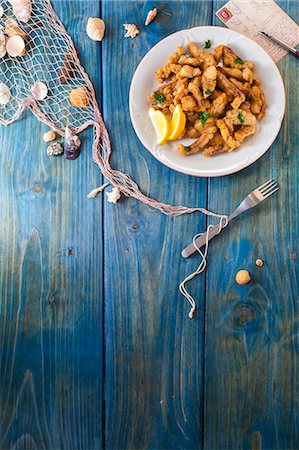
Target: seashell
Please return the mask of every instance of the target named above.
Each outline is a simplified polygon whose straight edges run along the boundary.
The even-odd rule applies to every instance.
[[[74,134],[73,133],[68,127],[66,127],[65,132],[64,152],[64,156],[68,159],[70,160],[74,160],[79,156],[80,152],[81,141],[80,140],[78,136]]]
[[[5,56],[6,52],[6,38],[3,32],[0,32],[0,58],[3,58]]]
[[[98,18],[89,18],[87,23],[86,30],[87,34],[89,38],[95,41],[102,41],[105,31],[105,23],[102,19]]]
[[[157,12],[157,8],[153,8],[155,9],[149,11],[146,18],[145,24],[146,26],[150,24],[154,19],[156,17],[158,10]]]
[[[23,56],[26,52],[25,47],[25,43],[24,39],[20,36],[19,35],[15,35],[7,39],[6,45],[6,49],[9,56],[14,57]]]
[[[125,37],[131,37],[132,39],[136,37],[136,35],[140,33],[140,32],[135,24],[123,24],[124,28],[128,31],[127,32],[124,36]]]
[[[5,83],[0,82],[0,105],[5,105],[10,101],[11,95],[10,90],[7,85],[3,84]]]
[[[108,198],[108,202],[116,204],[117,202],[121,197],[120,189],[117,187],[113,187],[112,191],[110,192],[106,192],[106,194]]]
[[[7,36],[10,37],[17,35],[21,36],[24,40],[25,43],[26,37],[26,36],[24,32],[16,25],[7,25],[6,23],[5,29],[4,31]]]
[[[109,184],[110,183],[105,183],[99,187],[92,190],[87,196],[87,198],[95,198],[98,194],[100,192],[104,190]]]
[[[0,19],[4,14],[4,9],[1,5],[0,8]]]
[[[51,130],[51,131],[46,132],[43,136],[43,140],[46,142],[50,142],[55,140],[56,136],[55,132]]]
[[[10,27],[18,27],[18,24],[16,20],[10,17],[9,18],[5,20],[5,28]]]
[[[89,105],[88,93],[85,87],[83,86],[81,86],[77,88],[72,90],[70,93],[70,100],[73,106],[81,108],[83,108]]]
[[[75,64],[71,52],[70,52],[68,53],[67,53],[60,70],[58,74],[59,80],[61,84],[62,84],[66,83],[69,79],[74,78],[75,74]]]
[[[38,81],[36,82],[35,82],[31,88],[31,92],[35,100],[43,100],[47,97],[48,93],[48,89],[45,83]]]
[[[14,14],[19,21],[27,23],[31,17],[32,8],[31,1],[32,0],[8,0],[11,5],[12,5]]]
[[[61,143],[57,142],[54,143],[48,146],[47,151],[47,155],[50,156],[58,156],[63,154],[63,147]]]

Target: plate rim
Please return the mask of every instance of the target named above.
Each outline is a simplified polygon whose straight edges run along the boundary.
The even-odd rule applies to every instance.
[[[173,32],[161,39],[152,47],[147,52],[140,61],[136,68],[132,77],[129,92],[129,110],[131,122],[135,133],[143,146],[154,158],[165,166],[177,172],[182,174],[200,178],[213,178],[231,175],[237,173],[253,164],[261,158],[270,148],[276,139],[281,129],[286,110],[286,91],[284,82],[279,69],[268,53],[255,41],[246,35],[222,26],[202,25],[200,26],[186,28]],[[205,174],[193,173],[180,168],[175,167],[163,160],[158,158],[143,142],[135,127],[135,122],[132,111],[132,100],[131,102],[133,88],[133,84],[136,78],[139,67],[150,55],[159,44],[170,37],[174,36],[179,33],[195,30],[204,28],[207,29],[218,29],[225,30],[237,36],[245,37],[251,41],[272,61],[283,88],[283,109],[282,113],[278,119],[279,125],[276,133],[271,142],[257,158],[250,162],[246,161],[240,165],[237,169],[229,169],[225,170],[221,173],[211,174]]]

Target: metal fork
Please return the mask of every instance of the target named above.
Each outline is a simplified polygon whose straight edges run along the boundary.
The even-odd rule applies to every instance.
[[[233,212],[228,218],[227,223],[224,225],[227,226],[230,221],[245,211],[252,208],[260,203],[271,195],[279,189],[277,182],[271,179],[259,187],[253,190],[241,203]],[[217,225],[211,226],[208,231],[196,239],[195,242],[198,248],[202,247],[207,241],[207,233],[208,235],[208,241],[209,241],[218,234],[220,233],[221,229],[218,223]],[[183,257],[187,258],[195,252],[196,252],[196,248],[193,242],[185,248],[181,253]]]

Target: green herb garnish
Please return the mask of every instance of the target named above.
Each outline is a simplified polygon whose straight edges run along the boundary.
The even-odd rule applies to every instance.
[[[207,40],[206,42],[205,40],[205,47],[203,48],[210,48],[212,44],[211,40]]]
[[[159,94],[158,92],[154,92],[153,95],[156,101],[156,103],[164,103],[164,102],[166,98],[167,97],[163,94]]]
[[[211,90],[207,89],[206,91],[205,89],[205,94],[208,95],[209,95],[213,92]]]
[[[187,153],[191,152],[191,148],[187,146],[186,148],[185,146],[185,150]]]
[[[241,58],[237,57],[235,61],[235,63],[240,64],[245,64],[245,63]]]
[[[238,115],[238,121],[239,119],[240,123],[244,123],[244,118],[242,113],[240,111]]]
[[[203,111],[199,112],[198,113],[198,117],[201,121],[203,127],[205,126],[207,119],[208,121],[209,115],[207,111],[201,112]]]

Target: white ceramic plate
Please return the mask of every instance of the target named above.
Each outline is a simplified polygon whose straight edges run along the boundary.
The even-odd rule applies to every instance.
[[[203,26],[180,31],[168,36],[153,47],[142,60],[136,70],[131,83],[129,103],[132,123],[138,138],[154,157],[167,166],[177,171],[190,175],[206,177],[222,176],[234,173],[250,165],[264,154],[274,141],[280,129],[285,109],[285,91],[283,81],[277,67],[268,54],[256,43],[250,39],[238,33],[225,28],[219,27]],[[202,47],[207,38],[212,41],[211,51],[221,43],[230,46],[242,59],[251,60],[255,63],[255,74],[261,78],[263,87],[268,105],[265,116],[257,125],[255,134],[247,138],[239,149],[230,153],[225,153],[210,157],[205,157],[200,153],[184,157],[177,152],[177,141],[161,145],[157,145],[155,133],[148,114],[149,104],[147,100],[148,95],[157,87],[154,74],[156,69],[164,65],[169,55],[173,53],[179,45],[186,48],[189,41],[194,42]],[[184,139],[180,142],[186,145],[190,144],[194,139]]]

